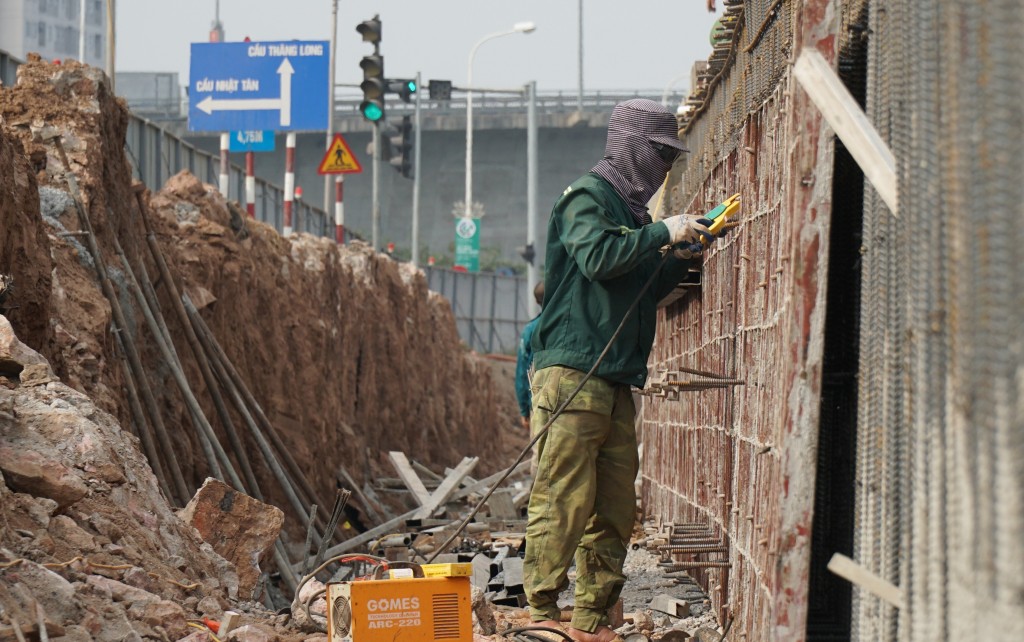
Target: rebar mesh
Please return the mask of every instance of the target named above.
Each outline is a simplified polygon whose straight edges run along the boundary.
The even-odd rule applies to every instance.
[[[1024,226],[1020,144],[1024,139],[1023,7],[1017,2],[905,0],[875,2],[872,6],[868,113],[896,155],[901,206],[897,221],[869,189],[866,200],[860,388],[858,507],[855,555],[860,563],[902,588],[907,608],[901,613],[860,591],[855,598],[853,640],[1024,639],[1024,419],[1021,403],[1024,380],[1024,286],[1020,272]]]

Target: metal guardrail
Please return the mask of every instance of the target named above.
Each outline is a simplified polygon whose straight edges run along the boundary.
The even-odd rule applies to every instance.
[[[473,90],[473,108],[475,113],[480,114],[513,111],[525,113],[527,102],[525,94]],[[633,91],[617,90],[604,92],[598,91],[582,94],[582,107],[584,111],[610,111],[615,104],[631,99],[644,98],[661,102],[663,91],[650,89]],[[579,108],[576,92],[557,91],[537,92],[537,113],[573,113]],[[464,115],[466,110],[465,92],[461,92],[448,101],[422,99],[421,108],[433,114]],[[335,118],[353,117],[362,119],[358,106],[363,100],[361,94],[336,93],[335,106]],[[387,103],[387,111],[403,114],[411,114],[415,107],[414,103],[405,103],[400,100],[390,99]],[[686,92],[675,91],[667,93],[667,103],[670,109],[686,100]]]
[[[429,288],[445,296],[451,303],[459,334],[469,348],[484,353],[494,353],[515,354],[523,327],[530,320],[527,297],[532,296],[524,276],[502,276],[495,273],[472,273],[456,271],[448,268],[426,267],[424,270]]]
[[[135,115],[130,115],[126,136],[125,147],[132,165],[134,176],[152,189],[158,189],[172,176],[185,168],[206,183],[218,184],[220,163],[219,157],[199,149],[169,132],[153,122]],[[256,183],[255,218],[272,226],[280,232],[283,228],[284,189],[257,176]],[[293,227],[296,232],[305,232],[316,235],[334,237],[334,221],[322,210],[302,201],[295,201]],[[241,203],[245,203],[245,169],[232,163],[229,168],[230,196]],[[346,241],[358,238],[345,229]]]

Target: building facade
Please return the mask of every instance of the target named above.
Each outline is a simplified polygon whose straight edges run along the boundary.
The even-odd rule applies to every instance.
[[[24,60],[29,53],[37,53],[45,59],[77,59],[94,66],[103,67],[106,54],[106,0],[4,0],[0,5],[0,48],[15,57]],[[84,10],[84,43],[81,39]],[[80,49],[84,44],[84,56],[80,56]]]

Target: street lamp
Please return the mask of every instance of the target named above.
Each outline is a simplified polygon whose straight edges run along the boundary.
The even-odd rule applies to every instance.
[[[489,40],[504,36],[520,33],[528,34],[533,32],[536,28],[534,22],[521,22],[513,25],[512,29],[487,35],[478,41],[472,48],[469,56],[467,74],[467,118],[466,141],[466,167],[465,204],[464,217],[471,218],[472,211],[472,142],[473,138],[472,113],[473,102],[472,93],[472,71],[474,58],[479,47]]]

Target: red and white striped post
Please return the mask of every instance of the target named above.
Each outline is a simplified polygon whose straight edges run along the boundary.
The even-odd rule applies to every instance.
[[[228,198],[229,194],[229,154],[230,134],[226,132],[221,134],[220,139],[220,163],[219,186],[219,190],[223,197]]]
[[[286,139],[285,178],[284,211],[284,217],[283,232],[284,236],[291,236],[293,229],[293,208],[295,179],[294,166],[296,139],[296,134],[293,132],[289,132]]]
[[[340,174],[335,177],[335,213],[336,235],[336,242],[339,244],[344,244],[344,216],[343,193],[343,175]]]
[[[246,180],[245,184],[246,200],[246,206],[247,212],[250,218],[255,218],[255,184],[254,163],[255,153],[249,150],[246,154]]]

